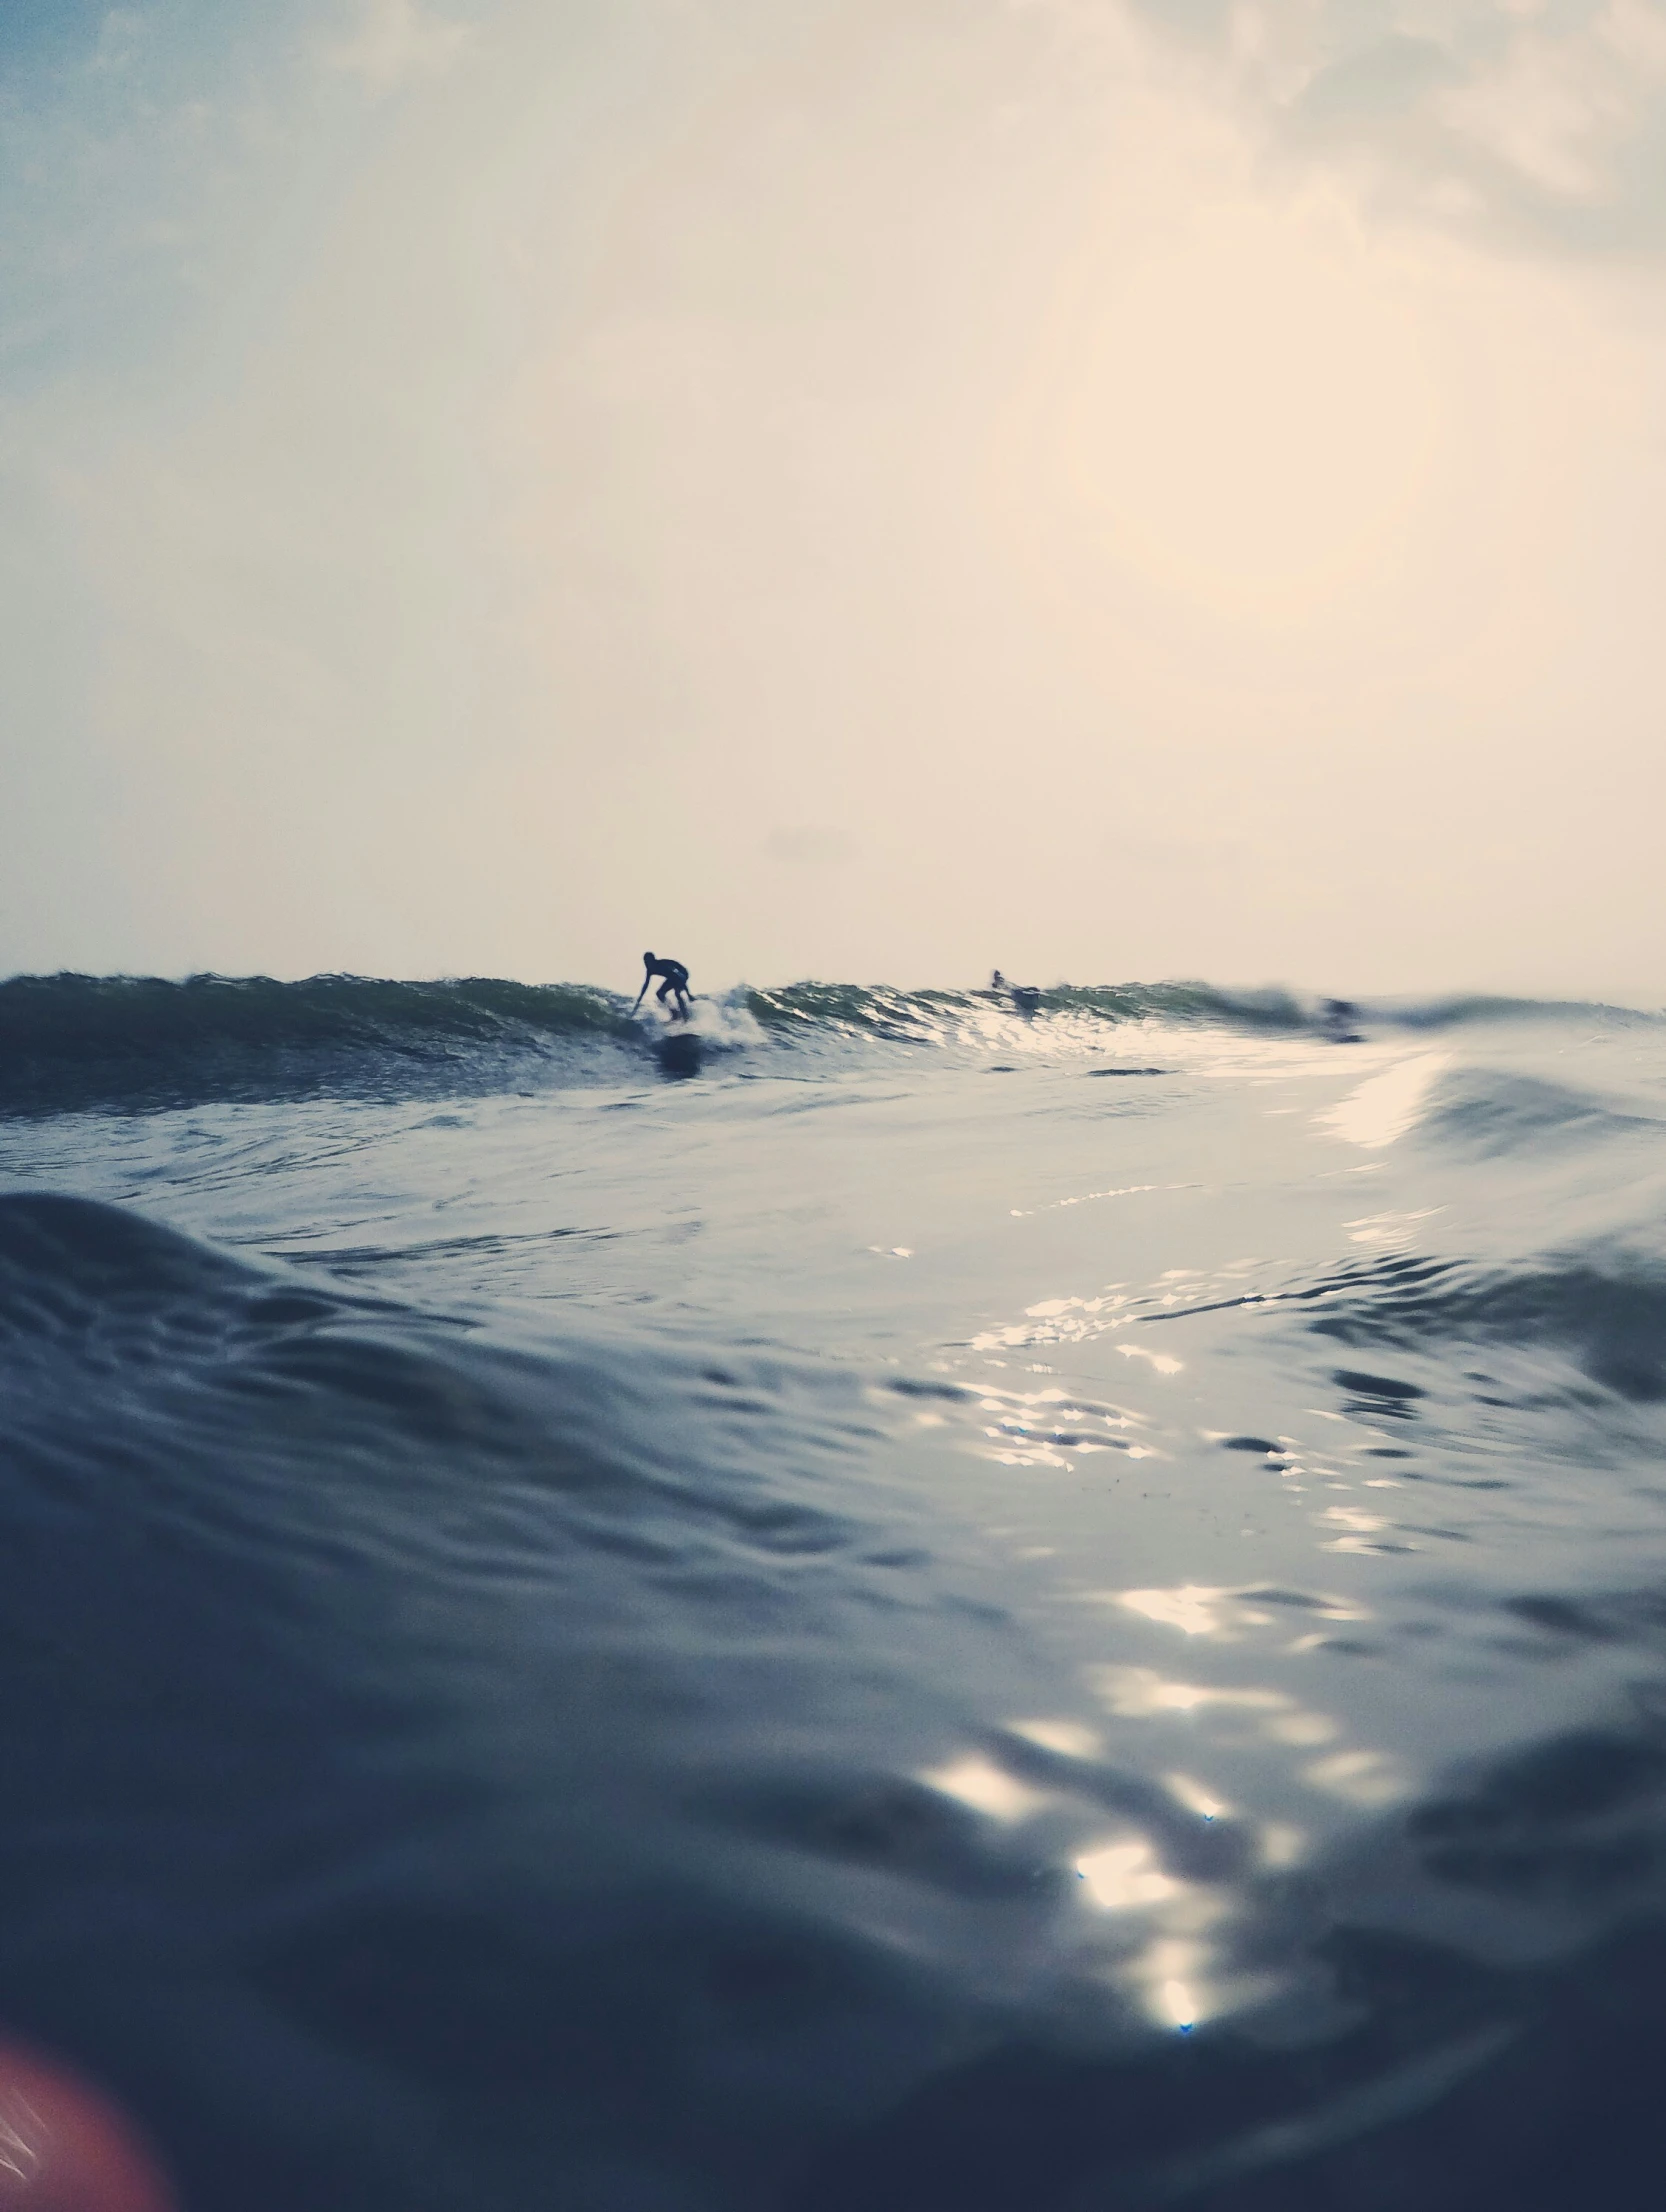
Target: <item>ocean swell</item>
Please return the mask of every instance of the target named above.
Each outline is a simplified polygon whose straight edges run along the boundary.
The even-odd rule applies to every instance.
[[[387,2208],[776,2202],[805,2145],[904,2094],[977,2020],[986,1957],[1042,1956],[1057,1898],[912,1777],[1035,1668],[1009,1623],[926,1570],[945,1543],[863,1470],[882,1441],[856,1381],[728,1357],[654,1358],[599,1334],[536,1352],[392,1304],[297,1284],[119,1209],[66,1196],[0,1196],[0,1538],[8,1564],[0,1749],[7,1795],[0,1971],[9,2025],[69,2049],[137,2102],[167,2140],[194,2206]],[[217,2077],[238,2082],[215,2130],[200,2118]]]
[[[1323,1301],[1324,1309],[1310,1324],[1314,1332],[1350,1346],[1389,1346],[1445,1354],[1460,1345],[1494,1345],[1556,1353],[1602,1388],[1640,1404],[1666,1399],[1666,1269],[1617,1249],[1595,1248],[1502,1268],[1418,1257],[1394,1257],[1336,1276],[1296,1297]]]
[[[296,982],[200,975],[184,980],[65,975],[14,977],[0,984],[0,1110],[37,1114],[108,1105],[131,1107],[347,1093],[379,1097],[515,1086],[533,1075],[581,1081],[589,1071],[618,1073],[642,1052],[624,1001],[599,990],[573,985],[535,986],[495,979],[401,982],[330,974]]]
[[[654,1011],[636,1019],[625,996],[598,987],[479,978],[411,982],[330,974],[297,981],[200,975],[181,980],[63,974],[0,981],[0,1114],[36,1115],[92,1109],[138,1111],[216,1101],[481,1095],[626,1081],[748,1055],[759,1069],[847,1064],[853,1054],[896,1047],[980,1059],[1021,1047],[1028,1058],[1078,1059],[1112,1047],[1119,1031],[1212,1028],[1251,1037],[1355,1041],[1334,1004],[1278,990],[1232,991],[1197,982],[1051,987],[1019,995],[997,990],[913,990],[808,981],[768,990],[743,987],[695,1003],[694,1044],[672,1066]],[[1433,1007],[1352,1005],[1341,1012],[1376,1029],[1446,1027],[1468,1019],[1649,1020],[1602,1009],[1477,1000]]]

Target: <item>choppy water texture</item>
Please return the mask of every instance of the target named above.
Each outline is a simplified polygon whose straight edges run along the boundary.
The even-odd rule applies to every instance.
[[[812,986],[701,1003],[684,1061],[607,993],[487,983],[159,984],[57,977],[0,984],[0,1436],[2,1446],[0,2017],[110,2082],[166,2148],[200,2212],[1095,2212],[1168,2204],[1206,2212],[1467,2212],[1648,2200],[1658,2168],[1666,2039],[1666,1020],[1607,1008],[1482,1002],[1360,1010],[1350,1044],[1296,1000],[1177,987],[1045,993],[1032,1019],[989,997]]]

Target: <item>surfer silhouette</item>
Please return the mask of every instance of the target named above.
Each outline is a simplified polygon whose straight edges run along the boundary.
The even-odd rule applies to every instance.
[[[643,955],[645,973],[643,983],[632,1009],[635,1014],[655,975],[663,979],[655,996],[660,1004],[670,1006],[674,1018],[687,1018],[689,1013],[688,971],[684,965],[675,959],[657,957],[651,950]]]
[[[1033,1015],[1038,1009],[1040,994],[1039,987],[1013,984],[1005,978],[1000,970],[996,968],[991,975],[991,991],[1007,993],[1017,1011],[1026,1015]]]

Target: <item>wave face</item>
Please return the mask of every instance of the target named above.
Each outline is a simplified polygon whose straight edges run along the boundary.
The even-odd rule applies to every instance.
[[[662,1041],[655,1014],[633,1020],[628,999],[594,986],[473,979],[403,982],[331,974],[294,982],[201,975],[183,981],[62,974],[0,981],[0,1113],[40,1114],[92,1108],[143,1110],[201,1102],[343,1096],[383,1099],[582,1086],[621,1080],[633,1067],[652,1068]],[[1253,1037],[1337,1036],[1337,1016],[1283,991],[1233,992],[1198,983],[1046,988],[1015,1002],[1010,992],[922,990],[805,982],[770,991],[741,988],[696,1004],[697,1059],[848,1059],[853,1048],[898,1046],[984,1056],[1014,1047],[1036,1055],[1078,1056],[1113,1047],[1119,1033],[1216,1028]],[[1436,1029],[1513,1020],[1648,1021],[1622,1010],[1494,999],[1349,1009],[1383,1028]]]
[[[1043,993],[1034,1010],[979,994],[800,986],[697,1006],[694,1083],[661,1081],[657,1029],[605,993],[498,985],[111,983],[5,985],[15,1109],[0,1127],[0,2025],[105,2083],[165,2151],[192,2212],[1079,2212],[1168,2205],[1194,2212],[1542,2212],[1651,2199],[1666,2026],[1666,1027],[1595,1007],[1350,1010],[1196,990]]]
[[[1039,1018],[1056,1028],[1069,1016],[1110,1026],[1157,1019],[1181,1022],[1212,1022],[1259,1031],[1301,1031],[1309,1020],[1299,1001],[1285,992],[1233,993],[1200,983],[1082,987],[1063,985],[1025,995],[1029,1001],[1020,1011],[1009,991],[926,990],[910,992],[872,986],[803,982],[772,991],[748,990],[745,1005],[767,1030],[791,1034],[796,1026],[814,1034],[874,1036],[907,1043],[937,1043],[982,1033],[990,1018],[1017,1014],[1026,1022]]]
[[[294,983],[203,975],[183,981],[65,974],[0,982],[0,1105],[14,1112],[64,1111],[94,1105],[161,1106],[200,1100],[341,1094],[410,1095],[460,1082],[470,1089],[509,1086],[530,1066],[582,1080],[586,1060],[638,1042],[623,1005],[609,994],[579,986],[532,986],[492,979],[414,983],[328,975]]]

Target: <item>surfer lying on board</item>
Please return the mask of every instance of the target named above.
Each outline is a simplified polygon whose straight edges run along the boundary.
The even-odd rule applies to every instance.
[[[655,996],[662,1005],[675,1001],[672,1010],[674,1017],[686,1019],[689,1013],[688,972],[684,965],[674,959],[661,959],[650,951],[643,955],[645,971],[644,980],[632,1009],[633,1015],[639,1007],[650,983],[656,975],[664,978]]]

